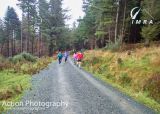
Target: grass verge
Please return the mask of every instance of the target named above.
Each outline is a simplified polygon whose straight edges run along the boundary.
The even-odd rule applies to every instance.
[[[153,109],[157,112],[160,113],[160,65],[160,57],[159,59],[160,53],[160,47],[153,47],[151,48],[147,48],[137,49],[131,52],[113,52],[98,50],[86,51],[84,61],[85,61],[83,65],[85,69],[86,70],[94,74],[96,78],[98,78],[104,81],[105,82],[109,83],[113,86],[119,89],[119,90],[132,97],[137,101]]]
[[[10,58],[10,60],[4,58],[0,58],[0,113],[4,112],[12,108],[12,107],[1,106],[4,101],[7,102],[15,102],[20,101],[24,93],[24,91],[31,87],[31,81],[32,75],[37,73],[48,66],[48,64],[52,62],[52,58],[48,57],[36,58],[38,57],[32,57],[32,55],[28,54],[21,54],[14,57],[15,58]],[[24,59],[23,57],[24,55]],[[32,59],[33,58],[35,59]]]
[[[2,106],[2,102],[5,101],[14,101],[12,102],[16,101],[20,100],[20,99],[24,92],[24,90],[29,89],[27,88],[31,87],[30,80],[31,80],[31,76],[26,74],[24,74],[12,73],[7,71],[4,71],[0,72],[0,113],[2,113],[2,111],[5,111],[11,107],[8,107]]]

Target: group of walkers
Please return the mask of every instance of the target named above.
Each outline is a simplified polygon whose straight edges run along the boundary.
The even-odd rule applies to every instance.
[[[73,60],[75,65],[76,65],[80,68],[81,68],[81,64],[83,57],[83,53],[81,51],[77,52],[75,51],[73,55]],[[63,54],[60,50],[57,55],[58,61],[60,65],[64,57],[64,60],[66,63],[69,56],[69,52],[67,51],[66,50]]]
[[[66,63],[69,55],[69,53],[70,52],[66,51],[64,53],[63,55],[61,51],[59,51],[57,55],[58,61],[60,65],[64,56],[64,60]]]

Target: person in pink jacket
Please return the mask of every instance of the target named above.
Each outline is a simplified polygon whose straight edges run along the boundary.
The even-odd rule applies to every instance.
[[[76,64],[77,60],[77,52],[74,52],[73,56],[74,64]]]

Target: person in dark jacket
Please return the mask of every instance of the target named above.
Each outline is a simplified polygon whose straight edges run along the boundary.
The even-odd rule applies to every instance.
[[[57,57],[59,64],[61,64],[63,56],[60,50],[57,55]]]

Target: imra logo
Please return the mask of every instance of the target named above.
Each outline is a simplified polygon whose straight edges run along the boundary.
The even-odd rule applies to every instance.
[[[153,24],[153,20],[154,18],[151,16],[153,15],[150,15],[151,14],[144,9],[142,10],[142,9],[138,7],[135,7],[131,10],[130,15],[132,19],[132,24],[143,24],[144,25],[151,24],[149,25]],[[139,15],[141,11],[143,11],[147,14],[149,15],[147,16],[150,16],[152,19],[148,20],[146,19],[142,20],[138,20],[136,19],[138,15]]]

